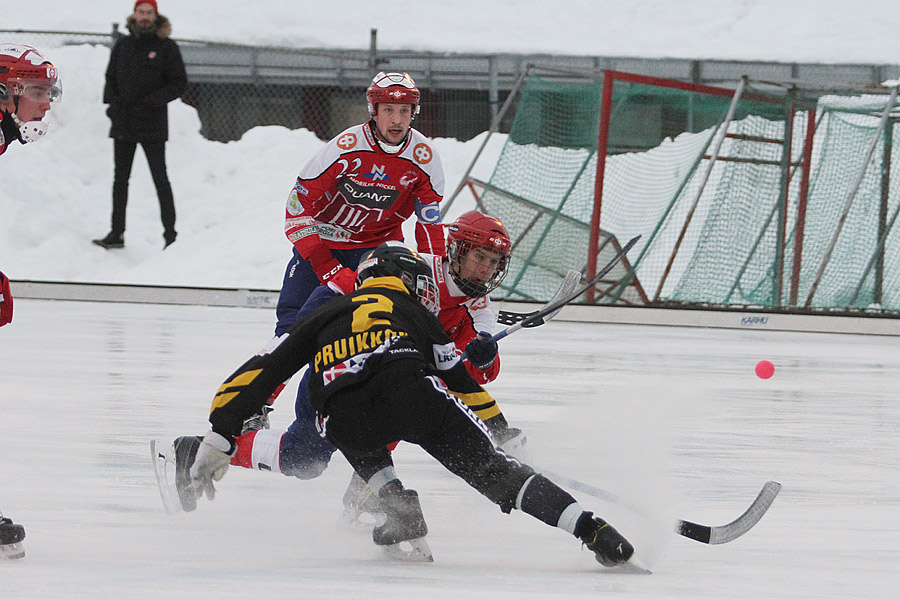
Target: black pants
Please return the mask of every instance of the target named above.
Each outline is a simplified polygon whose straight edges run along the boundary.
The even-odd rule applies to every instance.
[[[136,149],[138,142],[114,139],[114,169],[112,221],[111,226],[112,233],[120,236],[125,232],[129,181]],[[174,235],[176,215],[172,189],[167,175],[165,159],[165,141],[156,142],[140,142],[147,160],[159,201],[161,219],[167,239]]]
[[[345,456],[353,468],[366,480],[382,469],[393,464],[386,445],[399,439],[419,445],[449,470],[460,477],[506,512],[515,508],[516,498],[523,485],[535,472],[532,468],[496,450],[484,425],[461,401],[445,392],[439,379],[422,373],[422,363],[414,360],[398,360],[383,368],[364,385],[333,397],[328,403],[327,437]],[[567,492],[560,489],[551,501],[554,506],[541,508],[557,515],[574,500]]]

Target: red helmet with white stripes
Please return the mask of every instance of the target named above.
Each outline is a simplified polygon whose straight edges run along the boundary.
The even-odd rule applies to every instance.
[[[373,79],[366,92],[367,104],[370,117],[374,116],[377,104],[384,103],[411,104],[413,116],[418,115],[420,93],[415,83],[407,73],[390,73],[380,72]]]
[[[50,101],[56,101],[61,95],[61,91],[57,71],[53,64],[33,47],[19,44],[1,44],[0,49],[0,101],[5,101],[24,93],[28,86],[46,86]]]

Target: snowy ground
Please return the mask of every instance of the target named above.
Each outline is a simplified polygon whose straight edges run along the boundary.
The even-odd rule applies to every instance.
[[[653,576],[617,574],[600,567],[575,539],[520,514],[505,515],[414,447],[402,445],[396,456],[399,473],[422,497],[435,564],[401,564],[384,561],[366,536],[340,524],[340,500],[350,469],[339,455],[322,478],[308,482],[233,468],[219,486],[219,497],[190,514],[166,515],[158,496],[149,459],[148,439],[204,432],[209,401],[222,380],[270,337],[273,316],[270,310],[40,301],[20,299],[15,322],[3,330],[0,375],[3,408],[0,429],[0,508],[27,528],[25,560],[0,562],[3,599],[338,597],[363,594],[373,598],[549,598],[612,597],[633,599],[814,598],[888,598],[897,590],[900,536],[897,380],[900,376],[900,349],[892,338],[565,323],[557,321],[503,340],[504,373],[491,388],[512,423],[526,430],[536,464],[616,493],[633,507],[616,506],[576,493],[583,504],[611,521],[633,540]],[[706,546],[673,534],[670,527],[680,518],[721,525],[740,514],[768,478],[785,485],[768,515],[748,535],[727,545]],[[291,385],[273,415],[273,426],[283,428],[290,422]],[[776,375],[767,382],[756,378],[752,368],[761,357],[775,362]]]

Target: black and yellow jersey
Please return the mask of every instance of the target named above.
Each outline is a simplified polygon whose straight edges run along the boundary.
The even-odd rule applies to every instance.
[[[377,277],[366,280],[353,294],[336,297],[297,321],[275,347],[250,359],[225,381],[215,396],[210,415],[213,430],[225,436],[239,435],[244,420],[260,410],[277,386],[308,364],[310,369],[310,395],[313,406],[323,415],[328,415],[329,400],[342,389],[363,384],[381,366],[400,359],[413,361],[410,366],[439,376],[453,393],[461,397],[484,421],[500,413],[491,397],[471,378],[459,359],[455,346],[442,328],[438,319],[419,303],[397,277]]]

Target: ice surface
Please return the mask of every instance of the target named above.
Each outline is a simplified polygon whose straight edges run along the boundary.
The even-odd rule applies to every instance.
[[[554,322],[510,336],[501,343],[504,370],[491,388],[512,424],[524,428],[535,464],[618,494],[628,508],[574,493],[585,507],[606,518],[632,540],[653,576],[626,575],[604,569],[570,536],[519,513],[507,516],[415,447],[402,444],[396,454],[397,469],[407,485],[419,491],[430,530],[434,564],[400,564],[384,560],[365,533],[340,524],[340,499],[351,471],[339,455],[321,478],[308,482],[233,467],[219,485],[219,496],[193,513],[167,516],[159,499],[149,458],[148,440],[206,431],[208,406],[221,381],[270,338],[273,321],[271,310],[21,300],[13,324],[0,330],[0,510],[27,528],[24,560],[0,562],[3,599],[316,598],[531,598],[721,599],[726,598],[890,598],[900,582],[899,402],[900,349],[892,338]],[[743,538],[722,546],[706,546],[673,534],[677,518],[722,525],[741,514],[768,478],[785,485],[767,516]],[[293,384],[284,392],[272,417],[274,427],[285,428],[292,418]],[[764,357],[776,365],[775,377],[764,382],[754,375],[754,364]]]

